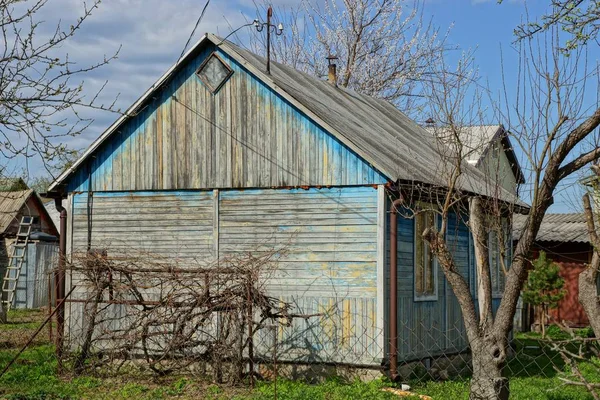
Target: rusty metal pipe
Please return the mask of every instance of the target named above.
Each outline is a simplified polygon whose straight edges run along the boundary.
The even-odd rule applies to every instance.
[[[64,310],[65,288],[66,266],[66,252],[67,218],[67,211],[62,205],[62,198],[55,198],[55,207],[60,213],[59,244],[59,254],[58,267],[55,276],[55,291],[56,295],[55,300],[57,305],[56,316],[57,325],[56,338],[56,350],[59,372],[62,372],[62,359],[64,336]]]
[[[389,328],[389,340],[390,380],[395,381],[398,377],[398,356],[397,307],[398,293],[397,282],[398,278],[397,273],[397,207],[403,204],[404,200],[400,194],[400,197],[392,202],[389,221],[390,225],[390,287],[389,285],[390,299],[389,316],[388,320]]]

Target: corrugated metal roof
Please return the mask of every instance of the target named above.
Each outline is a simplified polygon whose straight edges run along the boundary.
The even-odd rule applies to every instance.
[[[589,243],[589,237],[587,231],[586,219],[584,213],[567,213],[563,214],[546,214],[543,220],[539,231],[536,240],[546,242],[568,242]],[[513,222],[513,236],[514,240],[518,240],[527,218],[525,215],[515,215]]]
[[[271,75],[265,73],[265,59],[250,52],[228,41],[224,41],[211,34],[206,34],[183,58],[162,77],[117,121],[93,144],[77,162],[51,185],[50,190],[55,190],[80,164],[96,148],[127,119],[129,115],[149,97],[155,89],[167,80],[178,65],[184,64],[199,46],[212,43],[218,46],[258,78],[353,150],[391,180],[416,182],[445,187],[447,182],[443,173],[453,167],[437,150],[437,145],[433,136],[388,102],[334,86],[325,81],[282,64],[271,62]],[[463,173],[458,182],[459,189],[500,199],[527,207],[515,195],[501,188],[491,187],[484,173],[464,162]]]
[[[4,232],[16,218],[18,212],[29,198],[34,192],[33,188],[26,190],[0,193],[0,233]]]
[[[488,150],[493,141],[502,129],[501,125],[480,125],[478,126],[467,126],[464,130],[464,134],[462,138],[463,142],[469,153],[468,160],[469,161],[475,164],[479,163]]]

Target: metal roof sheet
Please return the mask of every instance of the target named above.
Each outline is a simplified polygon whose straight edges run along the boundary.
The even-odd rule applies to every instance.
[[[465,155],[465,160],[472,164],[478,164],[496,136],[501,128],[501,125],[467,125],[465,126],[461,126],[459,136],[463,148],[462,150]],[[431,126],[426,125],[425,129],[433,135],[449,135],[449,130],[443,127]]]
[[[589,243],[589,237],[587,231],[586,219],[584,213],[567,213],[563,214],[547,214],[545,215],[536,238],[537,241],[550,242],[568,242]],[[513,221],[513,239],[518,240],[527,218],[525,215],[515,215]]]
[[[525,183],[525,178],[516,156],[508,133],[502,125],[497,124],[495,125],[470,125],[462,126],[459,133],[462,150],[465,159],[468,163],[477,167],[481,164],[490,150],[494,141],[499,138],[505,154],[509,162],[516,180],[519,183]],[[447,136],[448,134],[443,127],[429,126],[425,126],[426,130],[434,135],[441,136]]]
[[[271,62],[271,75],[265,73],[265,59],[215,35],[207,34],[175,65],[164,75],[118,120],[97,140],[71,168],[63,173],[50,187],[50,191],[54,190],[114,131],[166,80],[175,69],[193,55],[194,50],[205,44],[214,44],[246,68],[259,79],[336,137],[391,180],[418,182],[443,187],[447,187],[445,172],[454,167],[440,153],[434,137],[388,102],[334,86],[328,82],[276,62]],[[463,166],[463,173],[457,183],[459,189],[492,197],[526,207],[514,194],[502,188],[492,187],[482,172],[465,162]]]

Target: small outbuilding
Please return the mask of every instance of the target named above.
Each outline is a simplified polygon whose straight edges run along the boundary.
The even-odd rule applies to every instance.
[[[589,324],[588,318],[578,298],[579,293],[578,282],[579,274],[590,264],[593,253],[593,247],[589,239],[585,215],[581,213],[566,213],[564,214],[546,214],[543,220],[535,242],[534,250],[531,256],[532,260],[536,259],[541,251],[546,252],[548,258],[558,264],[560,268],[560,275],[565,281],[566,294],[559,304],[558,308],[550,311],[551,319],[565,324],[571,327],[583,327]],[[537,323],[540,319],[531,308],[526,308],[523,317],[523,327],[527,328]],[[514,236],[517,240],[525,222],[525,217],[517,214],[514,218]]]
[[[6,269],[10,261],[11,246],[16,237],[22,217],[27,216],[33,217],[33,221],[30,238],[25,257],[15,292],[13,307],[20,308],[38,308],[48,304],[48,295],[49,273],[55,266],[58,249],[57,239],[58,232],[40,198],[34,190],[28,188],[21,179],[1,179],[0,184],[0,251],[0,283],[4,279]]]

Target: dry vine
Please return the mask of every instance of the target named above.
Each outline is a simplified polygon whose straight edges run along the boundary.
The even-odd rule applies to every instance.
[[[71,343],[71,349],[76,350],[75,369],[79,374],[87,368],[110,367],[118,369],[131,362],[144,366],[160,376],[179,371],[211,371],[216,381],[241,382],[253,369],[254,352],[253,337],[257,331],[278,324],[289,325],[294,317],[307,317],[291,313],[291,305],[267,294],[265,284],[279,257],[285,252],[281,248],[266,251],[235,255],[215,261],[202,267],[181,266],[171,260],[164,259],[148,254],[130,252],[127,257],[109,257],[105,251],[75,254],[69,266],[71,274],[79,289],[74,303],[84,307],[84,325],[71,330],[71,338],[82,338],[79,343]]]

